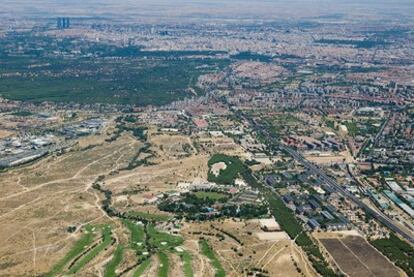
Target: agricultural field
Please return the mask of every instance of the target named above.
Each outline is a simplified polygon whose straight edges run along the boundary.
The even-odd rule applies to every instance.
[[[340,269],[348,275],[351,276],[379,276],[390,277],[394,276],[396,277],[401,276],[401,272],[380,253],[363,238],[359,236],[339,236],[319,238],[320,243],[321,242]]]

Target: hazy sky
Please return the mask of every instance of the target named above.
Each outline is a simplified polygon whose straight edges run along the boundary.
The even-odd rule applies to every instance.
[[[180,18],[201,16],[215,18],[231,17],[236,18],[261,18],[265,19],[282,18],[294,19],[333,14],[343,14],[355,17],[374,17],[380,14],[390,18],[402,16],[411,17],[414,12],[414,0],[0,0],[1,4],[0,16],[15,17],[21,16],[30,17],[46,17],[63,15],[78,16],[95,16],[129,18],[147,17],[162,21],[167,18]]]

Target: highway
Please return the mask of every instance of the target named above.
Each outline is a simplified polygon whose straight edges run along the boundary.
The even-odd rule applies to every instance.
[[[327,185],[333,190],[339,193],[343,196],[351,200],[373,217],[391,230],[400,235],[412,244],[414,244],[414,236],[401,229],[399,226],[395,225],[393,221],[385,215],[378,212],[374,210],[370,207],[364,203],[358,198],[346,190],[334,180],[326,175],[321,169],[309,161],[305,158],[299,153],[293,149],[278,142],[268,146],[272,147],[277,146],[277,148],[287,153],[304,166],[319,178],[319,180]],[[258,133],[263,134],[268,142],[273,142],[274,140],[272,136],[267,129],[259,124],[256,120],[249,118],[244,115],[241,115],[245,122],[248,122],[251,127]],[[384,123],[383,127],[386,125]]]
[[[399,227],[393,223],[393,221],[386,216],[374,210],[370,207],[364,203],[358,198],[346,190],[334,180],[326,175],[327,174],[318,167],[304,158],[301,154],[294,150],[284,145],[279,145],[279,149],[287,153],[318,177],[320,181],[321,181],[327,185],[335,191],[339,193],[343,196],[351,200],[384,225],[393,231],[397,233],[410,242],[414,245],[414,236],[406,232]]]
[[[319,180],[327,185],[333,190],[339,193],[343,196],[351,200],[373,217],[387,227],[396,233],[400,235],[414,245],[414,236],[401,229],[399,226],[395,225],[393,221],[385,215],[378,212],[374,210],[370,207],[364,203],[358,198],[346,190],[333,179],[327,176],[325,172],[302,156],[302,155],[293,149],[289,147],[279,143],[276,145],[279,149],[287,153],[304,166],[319,178]],[[244,117],[249,122],[253,125],[255,130],[265,136],[269,142],[273,141],[272,137],[266,129],[258,124],[253,120],[249,120]]]

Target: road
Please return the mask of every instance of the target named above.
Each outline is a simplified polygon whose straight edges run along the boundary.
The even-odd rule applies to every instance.
[[[397,233],[410,242],[414,244],[414,237],[410,234],[403,230],[398,226],[390,219],[386,216],[376,211],[363,202],[358,198],[346,190],[333,179],[327,176],[321,169],[304,158],[301,154],[294,150],[284,145],[279,145],[279,149],[287,153],[318,177],[320,181],[321,181],[330,187],[330,188],[339,193],[343,196],[351,200],[373,217],[387,227],[393,231]]]
[[[342,196],[351,200],[373,217],[387,227],[404,238],[411,243],[414,244],[414,237],[409,233],[402,229],[398,226],[389,218],[385,215],[373,209],[363,202],[358,198],[346,190],[333,179],[327,176],[327,174],[318,167],[309,161],[305,158],[299,153],[293,149],[283,144],[278,143],[269,146],[275,146],[279,149],[287,153],[318,177],[319,180],[329,186],[332,190],[337,192],[342,195]],[[243,115],[241,115],[245,122],[249,122],[249,124],[256,132],[264,135],[266,139],[270,142],[274,141],[273,137],[266,128],[257,123],[257,121],[247,117]],[[382,131],[378,132],[382,134]],[[271,150],[276,150],[274,149],[268,149]],[[383,127],[386,125],[384,123]]]

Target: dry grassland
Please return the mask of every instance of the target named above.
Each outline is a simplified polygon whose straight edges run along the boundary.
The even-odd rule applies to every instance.
[[[195,245],[199,238],[203,237],[208,240],[210,246],[214,249],[228,276],[241,276],[250,269],[255,268],[260,268],[268,271],[270,276],[302,276],[295,267],[295,262],[299,269],[307,276],[317,276],[310,265],[302,251],[289,239],[271,240],[261,240],[254,234],[261,231],[257,220],[242,221],[224,220],[222,221],[217,221],[198,223],[190,223],[185,225],[181,232],[187,243],[187,248],[194,252],[199,250]],[[206,262],[204,257],[199,257],[200,268],[206,267]],[[221,240],[216,234],[222,235],[225,239]],[[235,239],[225,233],[234,235]],[[207,260],[208,267],[210,265]]]
[[[79,237],[79,227],[89,223],[97,224],[111,221],[100,208],[100,198],[90,187],[98,176],[107,174],[126,165],[128,160],[132,157],[140,143],[129,136],[123,136],[117,141],[99,146],[82,150],[77,148],[60,156],[50,156],[33,164],[9,170],[0,174],[0,189],[2,193],[0,200],[0,238],[3,243],[0,246],[0,276],[22,276],[33,275],[47,272],[59,259],[65,255],[72,245]],[[66,229],[70,226],[78,226],[77,231],[71,234]]]

